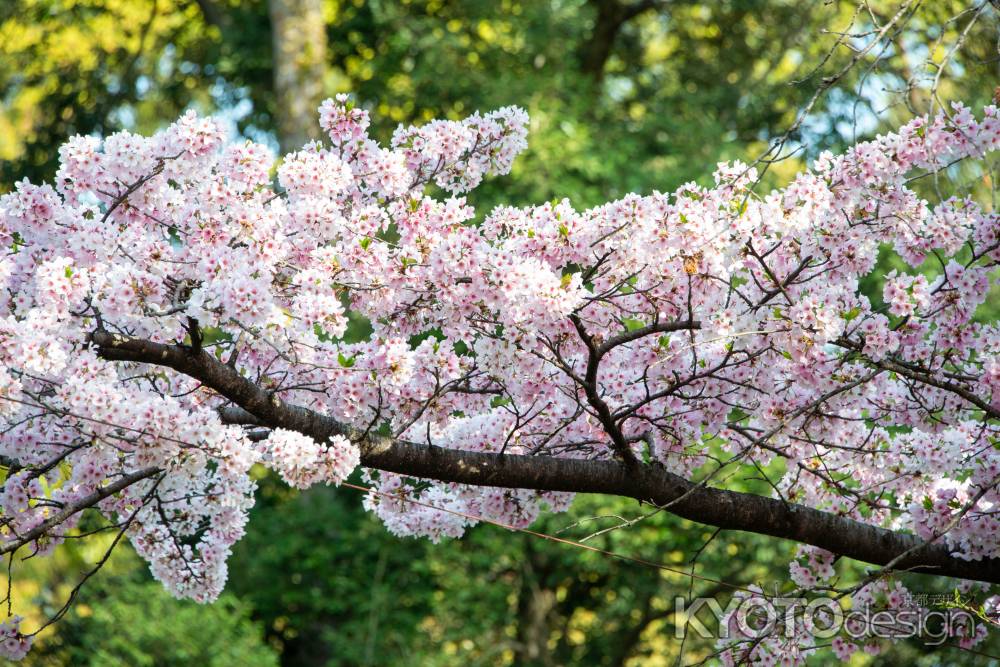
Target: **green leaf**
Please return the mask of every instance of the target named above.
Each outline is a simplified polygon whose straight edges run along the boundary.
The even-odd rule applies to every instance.
[[[861,311],[859,307],[855,307],[850,310],[844,313],[843,313],[842,317],[847,321],[851,321],[859,316]]]

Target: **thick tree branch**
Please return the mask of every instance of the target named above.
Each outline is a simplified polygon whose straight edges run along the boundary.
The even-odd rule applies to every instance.
[[[98,331],[90,339],[104,359],[161,365],[196,379],[246,411],[224,410],[223,415],[238,423],[253,421],[266,427],[292,429],[320,441],[339,433],[359,443],[363,466],[411,476],[472,485],[619,495],[666,507],[676,515],[702,524],[789,539],[825,549],[839,555],[882,566],[910,551],[909,555],[894,564],[895,569],[1000,583],[1000,559],[968,561],[952,555],[943,543],[926,544],[916,535],[884,529],[820,510],[761,496],[698,485],[657,465],[628,465],[614,460],[590,460],[471,452],[416,444],[362,433],[327,416],[281,401],[205,351],[193,355],[189,347],[159,344]]]

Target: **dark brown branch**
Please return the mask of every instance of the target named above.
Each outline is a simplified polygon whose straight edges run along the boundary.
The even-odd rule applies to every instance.
[[[599,394],[597,377],[599,365],[602,355],[602,349],[595,342],[592,336],[588,333],[579,317],[575,314],[570,317],[580,337],[588,349],[588,357],[585,375],[581,384],[584,390],[588,403],[595,412],[604,429],[611,439],[613,448],[622,459],[631,466],[637,465],[638,461],[617,424],[609,407]]]
[[[890,358],[877,361],[866,359],[873,366],[896,373],[911,380],[949,392],[961,398],[983,411],[985,415],[995,419],[1000,419],[1000,411],[984,399],[976,395],[970,390],[956,383],[938,378],[931,374],[912,367],[912,366],[894,361]],[[837,345],[860,353],[864,346],[847,338],[842,337],[833,342]]]
[[[359,431],[311,410],[286,403],[251,382],[234,369],[204,351],[194,356],[187,347],[161,344],[98,332],[90,337],[103,358],[165,366],[196,379],[243,409],[263,426],[294,430],[321,441],[339,433],[355,440],[361,448],[363,466],[410,476],[471,485],[619,495],[658,505],[683,518],[724,529],[746,531],[809,544],[860,561],[883,566],[911,550],[910,554],[895,564],[894,568],[1000,584],[1000,559],[968,561],[952,555],[943,543],[925,545],[918,536],[877,527],[832,513],[763,496],[698,485],[657,465],[630,465],[612,460],[590,460],[471,452],[410,443],[374,435],[363,437]],[[247,419],[243,412],[230,412],[230,416]]]
[[[144,479],[149,478],[161,472],[159,468],[151,467],[136,471],[122,477],[107,486],[100,488],[88,495],[73,503],[68,505],[31,530],[21,535],[14,541],[0,548],[0,555],[6,554],[15,550],[46,534],[50,529],[62,523],[79,512],[92,507],[107,498]]]
[[[658,322],[613,336],[598,348],[598,356],[602,357],[612,349],[623,344],[637,340],[656,333],[666,333],[687,330],[697,330],[701,328],[701,322],[696,320],[683,320],[679,321]]]

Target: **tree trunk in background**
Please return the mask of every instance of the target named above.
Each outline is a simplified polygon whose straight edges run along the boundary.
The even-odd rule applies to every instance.
[[[545,587],[547,569],[545,563],[539,558],[530,541],[526,539],[521,557],[523,560],[520,587],[518,593],[517,628],[517,641],[515,647],[515,665],[527,667],[550,667],[554,664],[548,645],[550,634],[550,624],[557,601],[555,591]]]
[[[619,0],[589,0],[588,4],[592,6],[596,12],[593,29],[590,36],[582,45],[580,51],[580,70],[599,84],[603,79],[605,66],[612,53],[615,41],[620,30],[625,23],[648,10],[665,8],[668,0],[640,0],[630,3]]]
[[[297,149],[307,142],[320,137],[317,108],[324,95],[324,83],[327,67],[327,40],[321,0],[268,0],[271,21],[275,103],[275,124],[282,153]]]

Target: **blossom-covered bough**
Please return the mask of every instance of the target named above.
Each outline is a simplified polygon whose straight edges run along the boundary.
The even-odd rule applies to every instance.
[[[565,201],[525,209],[497,208],[480,223],[462,196],[490,174],[506,173],[526,142],[527,116],[518,108],[398,130],[386,148],[367,137],[367,112],[340,98],[323,103],[319,116],[332,141],[284,156],[272,185],[273,156],[258,143],[227,143],[217,122],[190,113],[156,136],[75,137],[61,149],[61,167],[52,185],[20,184],[0,201],[0,459],[6,469],[0,501],[0,549],[12,562],[95,530],[78,524],[94,511],[135,546],[159,579],[178,596],[210,601],[224,586],[229,549],[241,537],[254,490],[250,467],[262,463],[295,487],[341,482],[360,465],[372,490],[365,503],[393,533],[438,538],[461,535],[475,517],[526,527],[542,511],[562,511],[579,492],[615,494],[651,503],[698,523],[800,541],[791,577],[803,590],[828,588],[839,556],[877,566],[849,595],[902,605],[888,573],[902,570],[1000,584],[1000,327],[981,316],[1000,261],[1000,218],[968,197],[920,198],[913,182],[968,161],[988,170],[988,154],[1000,144],[999,111],[989,106],[978,120],[961,105],[835,156],[826,154],[783,190],[760,196],[750,189],[756,174],[743,164],[720,165],[712,188],[688,184],[672,194],[633,195],[582,213]],[[731,661],[803,655],[812,649],[803,634],[720,646]],[[882,307],[862,295],[858,280],[873,272],[880,248],[897,252],[913,270],[888,275]],[[748,464],[770,481],[769,496],[726,489],[732,471]],[[32,640],[15,615],[1,627],[7,657],[22,656]],[[371,324],[362,342],[345,342],[349,313]],[[835,648],[843,658],[857,647],[842,640]],[[982,635],[955,638],[971,645]]]

